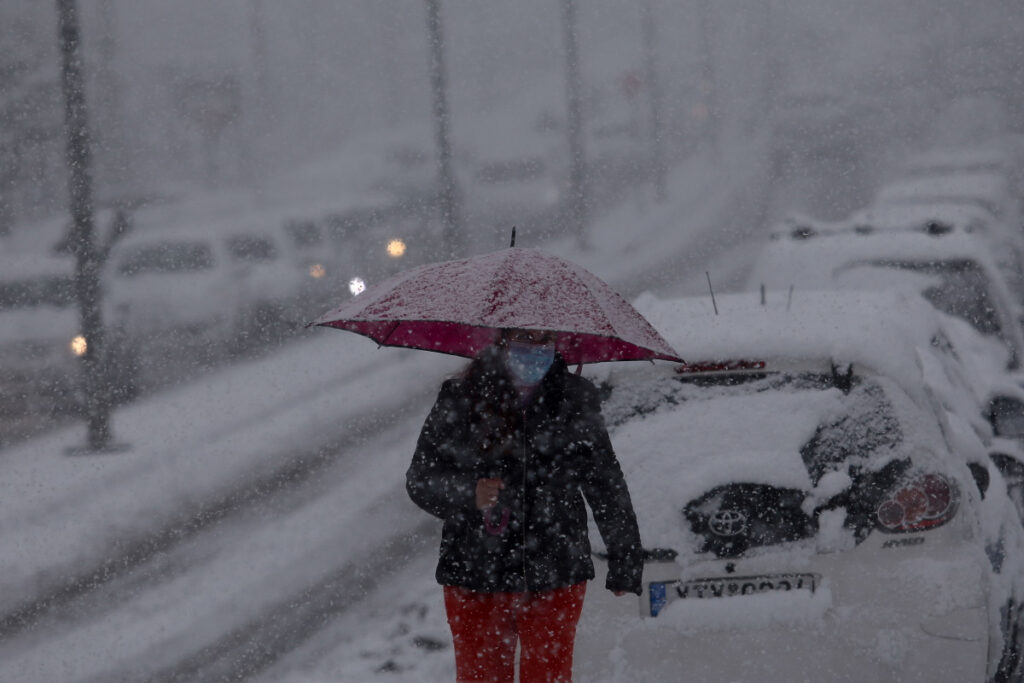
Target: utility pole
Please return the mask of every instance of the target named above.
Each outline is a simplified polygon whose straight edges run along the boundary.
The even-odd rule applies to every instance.
[[[104,378],[104,358],[105,346],[100,297],[100,269],[106,254],[94,245],[93,205],[90,144],[82,63],[83,65],[78,13],[75,0],[56,0],[59,20],[59,40],[62,59],[61,82],[65,106],[66,157],[69,170],[70,210],[73,223],[70,245],[76,260],[75,285],[82,332],[87,345],[83,360],[83,371],[88,429],[87,446],[92,452],[109,447],[111,436],[110,422],[111,402],[110,388]]]
[[[563,35],[566,63],[567,121],[567,130],[570,159],[570,181],[568,209],[568,227],[576,238],[577,246],[581,249],[589,248],[587,233],[587,174],[584,143],[584,132],[581,97],[581,79],[576,28],[576,13],[575,0],[561,0]]]
[[[384,109],[384,119],[386,123],[393,126],[398,124],[404,96],[400,47],[403,40],[399,23],[399,6],[392,0],[376,0],[375,6],[381,14],[380,21],[380,42],[378,47],[382,52],[384,80],[382,102]]]
[[[95,120],[100,122],[96,127],[96,147],[99,159],[97,166],[97,183],[101,189],[98,194],[109,198],[113,190],[120,194],[120,188],[131,175],[124,143],[124,121],[121,105],[121,90],[114,65],[117,49],[117,22],[114,0],[97,0],[100,22],[100,34],[97,42],[96,79],[96,92],[98,99],[98,106],[94,108]]]
[[[701,44],[699,79],[699,91],[702,97],[706,115],[703,133],[705,138],[709,139],[713,150],[717,151],[719,140],[719,132],[721,124],[721,114],[714,59],[714,38],[713,34],[715,30],[713,16],[714,9],[711,0],[699,0],[699,28],[701,36]]]
[[[443,226],[442,241],[445,259],[455,258],[462,255],[463,241],[461,231],[461,212],[459,204],[459,194],[454,172],[450,131],[450,118],[447,97],[446,75],[444,65],[444,48],[442,24],[440,13],[440,0],[426,0],[429,53],[429,65],[438,162],[439,184],[439,203]]]
[[[652,0],[642,0],[642,32],[644,48],[645,75],[650,109],[650,141],[650,161],[653,173],[656,201],[661,202],[667,200],[667,191],[666,170],[662,137],[661,104],[662,95],[657,63],[657,39]]]

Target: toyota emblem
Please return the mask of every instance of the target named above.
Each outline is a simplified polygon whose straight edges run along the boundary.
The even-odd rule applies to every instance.
[[[711,531],[718,536],[726,537],[730,537],[738,535],[744,532],[747,526],[747,516],[740,512],[735,510],[722,509],[715,512],[710,518],[708,523]]]

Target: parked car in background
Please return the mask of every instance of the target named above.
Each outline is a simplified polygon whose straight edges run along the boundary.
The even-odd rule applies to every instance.
[[[920,175],[896,180],[881,187],[874,198],[875,206],[891,204],[899,205],[911,203],[918,204],[938,203],[967,205],[985,210],[997,220],[1019,228],[1021,209],[1010,183],[1010,178],[1001,173],[987,172],[973,172],[924,176]]]
[[[964,233],[988,249],[1017,305],[1024,304],[1024,232],[997,219],[985,209],[967,204],[924,201],[874,205],[853,214],[847,219],[827,226],[811,226],[803,229],[831,234],[838,232],[866,233],[873,232],[915,232],[940,237],[949,233]]]
[[[930,234],[915,232],[826,233],[807,226],[789,235],[770,240],[755,261],[748,279],[748,288],[755,289],[764,286],[770,289],[885,289],[902,288],[918,292],[938,309],[968,322],[990,341],[989,348],[978,352],[1000,359],[1003,366],[1014,371],[1019,367],[1024,341],[1021,333],[1019,309],[988,249],[970,235],[953,233]]]
[[[137,234],[123,241],[112,253],[106,272],[106,302],[110,324],[127,337],[171,349],[219,344],[230,338],[241,323],[241,287],[239,270],[231,268],[229,255],[223,242],[202,231],[193,232],[175,231],[174,234]]]
[[[769,292],[763,305],[755,293],[718,296],[716,313],[709,299],[658,300],[644,295],[637,307],[688,360],[686,366],[640,365],[606,370],[604,411],[634,501],[645,546],[644,590],[638,604],[598,595],[585,606],[576,649],[580,678],[627,672],[629,680],[685,680],[699,682],[785,680],[1009,681],[1021,676],[1019,642],[1024,594],[1024,528],[1002,477],[976,433],[954,412],[959,404],[956,359],[930,341],[941,332],[941,315],[915,296],[869,292],[807,292]]]

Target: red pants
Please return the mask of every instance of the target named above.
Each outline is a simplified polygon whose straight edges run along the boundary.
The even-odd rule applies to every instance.
[[[517,638],[521,641],[520,683],[570,683],[572,678],[573,651],[576,628],[582,609],[586,583],[582,582],[572,586],[536,593],[483,593],[445,585],[444,596],[448,620],[453,636],[458,683],[478,682],[495,683],[512,683],[514,679],[514,661]]]

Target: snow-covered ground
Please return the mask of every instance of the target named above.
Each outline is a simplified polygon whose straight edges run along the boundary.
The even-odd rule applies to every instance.
[[[77,455],[85,427],[68,427],[0,453],[0,530],[4,538],[0,582],[0,681],[96,681],[182,678],[206,681],[226,675],[260,675],[264,681],[365,680],[386,671],[390,680],[449,680],[454,676],[449,637],[432,572],[438,526],[406,499],[403,476],[419,429],[441,380],[464,364],[449,356],[378,348],[366,339],[330,330],[310,330],[303,339],[261,359],[210,372],[192,382],[117,411],[112,428],[124,449],[103,455]],[[698,158],[672,175],[672,200],[663,205],[639,202],[611,214],[594,227],[592,251],[578,254],[567,244],[552,246],[628,293],[637,292],[652,269],[678,263],[681,270],[730,251],[727,241],[680,259],[674,255],[728,218],[738,196],[754,182],[756,165],[735,155],[716,168]],[[638,258],[655,251],[661,263]]]

